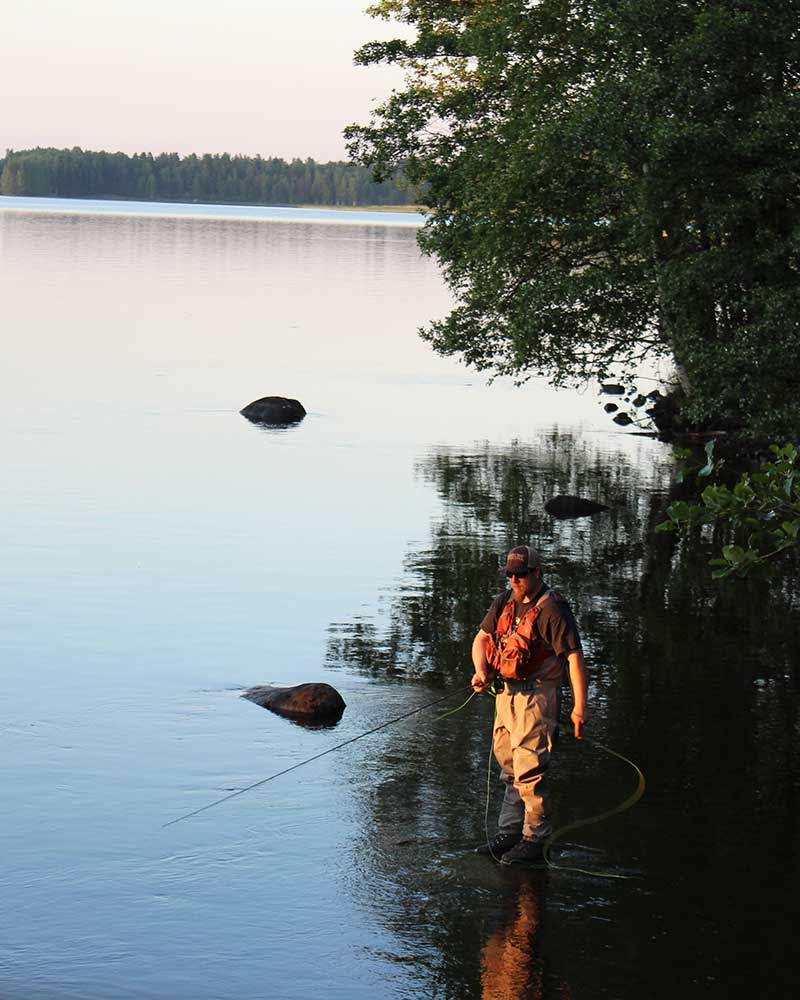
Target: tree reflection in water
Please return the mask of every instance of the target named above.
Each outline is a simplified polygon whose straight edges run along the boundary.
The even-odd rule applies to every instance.
[[[599,453],[567,432],[551,432],[535,444],[514,442],[504,449],[486,445],[464,455],[440,449],[418,464],[417,475],[435,487],[443,502],[442,515],[433,526],[431,546],[408,554],[398,590],[381,601],[378,621],[363,619],[331,626],[328,663],[352,666],[376,675],[461,677],[465,670],[465,653],[489,602],[505,585],[497,570],[510,546],[529,539],[543,551],[547,577],[568,595],[577,612],[599,610],[601,616],[613,615],[607,579],[610,572],[621,583],[638,581],[647,570],[642,534],[642,519],[658,520],[671,475],[671,461],[648,459],[645,473],[620,452]],[[558,522],[543,511],[545,500],[561,492],[600,499],[612,509],[590,519]],[[672,536],[659,536],[660,547],[673,545]]]
[[[425,719],[393,728],[371,746],[369,766],[359,765],[352,778],[363,813],[364,839],[359,848],[364,892],[380,923],[409,948],[420,979],[431,996],[659,997],[675,995],[661,975],[678,954],[691,981],[721,983],[743,950],[775,973],[792,949],[783,925],[755,952],[759,913],[785,904],[798,879],[796,811],[800,766],[796,649],[800,638],[797,574],[769,586],[748,582],[721,589],[709,581],[707,544],[682,545],[653,531],[676,492],[668,450],[643,439],[636,451],[605,448],[570,433],[553,432],[532,442],[478,447],[466,454],[438,449],[419,463],[416,475],[436,489],[442,503],[427,547],[408,553],[399,586],[378,600],[376,616],[330,626],[327,665],[355,669],[382,681],[392,676],[427,684],[382,686],[388,710],[430,697],[430,687],[468,685],[470,642],[492,597],[504,586],[497,574],[499,559],[512,544],[530,540],[543,551],[546,579],[569,597],[582,630],[592,679],[592,736],[638,760],[648,777],[648,795],[636,809],[601,826],[580,831],[557,860],[620,873],[628,868],[646,876],[638,883],[591,880],[562,873],[550,875],[546,946],[542,944],[543,896],[537,882],[521,880],[469,854],[483,835],[483,803],[492,709],[488,698],[475,699],[464,713],[435,724]],[[622,766],[563,738],[553,770],[556,824],[603,811],[627,796],[633,778]],[[544,501],[559,492],[591,497],[612,508],[592,518],[560,523],[543,512]],[[744,887],[729,876],[757,844],[768,887]],[[734,908],[740,917],[734,930],[718,915]],[[713,943],[698,954],[700,935]],[[524,966],[512,983],[515,961]]]

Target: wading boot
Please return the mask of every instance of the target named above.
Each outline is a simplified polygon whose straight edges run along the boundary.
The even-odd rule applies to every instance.
[[[504,865],[509,865],[517,863],[526,863],[530,864],[541,863],[543,860],[543,841],[521,838],[515,846],[505,852],[500,859],[500,863]]]
[[[491,856],[498,860],[507,852],[521,841],[522,837],[521,832],[509,832],[507,833],[498,833],[489,841],[482,844],[475,849],[476,854]]]

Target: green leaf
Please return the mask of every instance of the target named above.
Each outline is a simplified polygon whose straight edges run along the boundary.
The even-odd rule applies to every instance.
[[[780,527],[786,536],[796,542],[800,533],[800,519],[792,521],[784,521]]]
[[[698,477],[706,477],[711,475],[715,469],[715,465],[713,460],[702,467],[697,473]]]
[[[685,501],[675,501],[667,508],[667,512],[670,518],[676,522],[687,521],[691,510],[691,505]]]
[[[734,564],[739,564],[745,559],[745,551],[741,546],[733,545],[728,545],[723,547],[722,552],[724,559],[728,562]]]

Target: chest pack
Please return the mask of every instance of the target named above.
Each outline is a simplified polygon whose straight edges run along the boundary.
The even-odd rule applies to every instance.
[[[535,624],[547,600],[565,601],[556,591],[548,590],[535,603],[531,603],[518,619],[516,612],[516,603],[513,597],[505,604],[496,625],[492,648],[488,658],[491,665],[502,677],[514,680],[525,680],[535,674],[547,671],[558,664],[558,657],[554,650],[536,631]]]

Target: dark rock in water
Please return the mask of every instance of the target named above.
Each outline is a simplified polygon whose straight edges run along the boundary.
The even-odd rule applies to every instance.
[[[344,700],[336,689],[325,683],[307,683],[289,687],[258,686],[248,689],[241,696],[280,715],[306,722],[324,722],[337,721],[342,715],[346,706]]]
[[[639,393],[632,401],[632,405],[637,408],[640,408],[645,405],[648,401],[648,397]]]
[[[558,495],[547,501],[544,506],[545,511],[554,517],[560,519],[574,518],[591,515],[609,509],[607,506],[591,500],[569,495]]]
[[[616,412],[619,408],[617,404],[609,402],[604,405],[605,412],[610,413]]]
[[[279,396],[270,396],[261,398],[250,403],[239,412],[252,422],[270,425],[289,425],[301,421],[306,414],[306,410],[298,400]]]
[[[626,413],[620,412],[612,418],[614,422],[622,426],[627,426],[633,423],[633,419]]]
[[[603,394],[610,395],[625,395],[625,388],[619,384],[607,383],[605,384],[601,384],[600,389]]]

